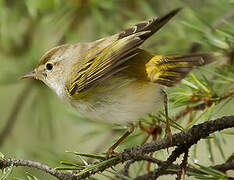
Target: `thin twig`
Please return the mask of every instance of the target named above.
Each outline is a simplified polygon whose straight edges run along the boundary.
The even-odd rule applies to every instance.
[[[0,137],[0,147],[2,146],[8,136],[11,132],[17,119],[18,115],[27,99],[29,96],[33,88],[33,84],[34,83],[30,82],[24,88],[21,93],[18,97],[6,122],[6,124],[2,131],[1,130]]]
[[[234,162],[227,162],[225,163],[213,166],[210,166],[208,167],[219,171],[225,173],[225,172],[230,170],[234,170]],[[168,166],[168,168],[161,172],[161,175],[168,175],[177,174],[180,169],[180,165],[175,164],[171,164],[172,165]],[[189,167],[187,167],[186,170],[186,172],[190,172],[202,174],[206,174],[205,173],[200,171],[197,169]],[[167,169],[171,169],[172,170],[169,170]],[[190,176],[189,174],[186,175]]]
[[[203,109],[206,107],[206,103],[204,102],[201,104],[198,105],[200,106],[196,106],[192,108],[188,106],[186,106],[186,108],[178,112],[172,119],[175,121],[177,121],[185,116],[190,112],[191,112],[191,110],[195,111]],[[219,97],[219,98],[216,99],[218,100],[214,100],[214,102],[219,103],[224,100],[234,95],[234,91],[232,89],[231,91],[224,95]]]
[[[134,162],[139,161],[146,161],[157,164],[158,166],[162,166],[164,162],[149,156],[141,156],[137,157],[135,159],[129,160],[127,161],[124,167],[123,171],[123,175],[125,176],[129,176],[128,172],[130,167]]]
[[[190,148],[192,144],[185,144],[187,145],[182,145],[176,148],[172,153],[167,160],[168,161],[163,162],[163,163],[160,167],[153,171],[147,173],[141,176],[136,177],[134,180],[152,180],[156,179],[160,176],[164,174],[165,170],[182,154]]]
[[[127,161],[124,167],[123,174],[123,175],[128,176],[128,171],[131,165],[135,162],[142,161],[146,161],[157,164],[158,166],[162,166],[165,162],[154,158],[149,156],[141,156],[131,160]],[[226,161],[225,163],[208,167],[219,171],[220,171],[224,173],[229,170],[234,170],[234,162],[230,162]],[[176,164],[172,164],[168,166],[168,169],[179,170],[181,169],[181,165]],[[197,169],[191,167],[187,167],[186,170],[187,171],[197,173],[202,173],[200,174],[204,173],[202,172]],[[162,172],[162,175],[172,174],[176,174],[177,172],[178,171],[174,171],[166,170]],[[125,172],[127,172],[127,174],[124,173]]]
[[[16,159],[8,158],[10,159],[4,159],[0,160],[0,169],[3,169],[10,166],[22,166],[34,168],[38,169],[50,174],[55,177],[56,177],[60,180],[72,180],[73,175],[70,173],[64,173],[60,171],[54,169],[46,165],[39,162],[32,161],[28,160],[24,160]]]

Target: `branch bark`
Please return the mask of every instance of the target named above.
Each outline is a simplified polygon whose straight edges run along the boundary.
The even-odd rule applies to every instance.
[[[131,163],[130,162],[130,161],[127,162],[124,168],[124,170],[123,174],[126,176],[128,176],[129,175],[125,173],[128,172],[129,166],[133,163],[137,161],[146,161],[157,164],[159,166],[164,166],[162,165],[166,162],[150,157],[151,156],[142,156],[135,159],[136,160],[131,160]],[[225,163],[219,164],[214,166],[210,166],[210,168],[220,171],[224,173],[229,170],[234,170],[234,162],[230,162],[226,161]],[[176,164],[172,164],[168,166],[168,169],[179,170],[181,169],[181,165]],[[203,174],[201,173],[204,173],[196,169],[190,167],[186,167],[186,171],[197,173]],[[161,175],[173,174],[177,174],[179,172],[174,171],[170,171],[166,169],[162,172],[161,171]],[[145,176],[150,174],[153,172],[148,172],[150,173],[145,174]]]
[[[149,153],[157,151],[161,149],[164,149],[175,146],[179,146],[185,144],[194,144],[198,141],[203,138],[205,138],[214,132],[224,130],[222,129],[230,128],[234,127],[234,115],[232,116],[225,116],[216,120],[207,122],[197,125],[196,125],[189,129],[185,131],[183,131],[172,136],[172,141],[166,138],[153,142],[149,143],[145,143],[145,144],[141,146],[137,146],[129,149],[126,149],[121,155],[121,160],[119,159],[112,161],[104,166],[101,167],[88,172],[86,172],[78,177],[78,179],[81,179],[89,177],[89,176],[98,172],[101,172],[105,170],[110,167],[114,166],[122,162],[128,161],[144,155]]]
[[[177,158],[191,147],[191,144],[185,144],[187,145],[182,145],[176,148],[172,153],[167,160],[168,161],[163,162],[159,168],[144,175],[136,177],[134,180],[154,180],[158,178],[159,176],[163,175],[166,169],[175,161],[176,161]],[[180,169],[180,168],[181,167],[177,168]]]
[[[71,180],[73,175],[70,173],[64,173],[60,171],[58,171],[46,165],[39,162],[37,162],[28,160],[12,159],[14,158],[5,159],[5,158],[0,161],[0,169],[3,169],[10,166],[16,166],[14,167],[20,166],[24,166],[38,169],[50,174],[55,177],[56,177],[60,180]]]
[[[134,160],[143,156],[148,153],[175,146],[178,146],[177,151],[175,151],[180,153],[173,153],[177,155],[172,157],[177,157],[182,152],[180,147],[189,147],[197,143],[200,139],[204,139],[212,133],[225,129],[234,127],[234,115],[230,116],[225,116],[221,118],[211,121],[206,122],[198,125],[196,125],[189,129],[173,135],[172,137],[172,141],[166,138],[149,143],[145,143],[145,144],[141,146],[137,146],[129,149],[126,149],[121,155],[122,158],[115,158],[115,160],[109,162],[100,167],[82,173],[78,172],[82,175],[78,176],[77,177],[74,173],[58,171],[43,164],[36,162],[25,160],[8,159],[4,159],[0,160],[0,169],[8,167],[12,165],[15,166],[26,166],[38,169],[48,173],[60,179],[67,180],[78,180],[82,179],[87,178],[96,173],[101,172],[107,169],[120,163],[125,162],[130,160]],[[233,162],[226,162],[231,163],[224,167],[233,168]],[[219,169],[224,172],[226,169],[219,166],[215,167]],[[166,168],[160,173],[162,174],[167,172]],[[189,171],[189,168],[186,169]],[[167,166],[170,167],[171,165]]]

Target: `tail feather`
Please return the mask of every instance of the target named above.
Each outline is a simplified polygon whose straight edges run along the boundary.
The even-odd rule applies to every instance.
[[[200,66],[211,63],[215,60],[215,56],[207,53],[208,54],[192,54],[181,56],[154,56],[146,65],[146,71],[149,79],[153,82],[154,82],[167,86],[173,86],[179,82],[181,80],[186,77],[187,74],[196,66]]]

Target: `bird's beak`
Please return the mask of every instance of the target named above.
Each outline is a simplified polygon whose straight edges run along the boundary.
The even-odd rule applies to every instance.
[[[31,78],[35,78],[36,74],[36,72],[34,70],[30,72],[22,76],[21,75],[21,79]]]

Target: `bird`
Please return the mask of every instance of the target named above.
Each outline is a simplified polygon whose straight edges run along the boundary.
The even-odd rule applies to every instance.
[[[204,65],[213,61],[214,57],[211,53],[190,54],[182,55],[161,55],[155,54],[143,49],[141,46],[145,41],[159,30],[173,17],[182,9],[178,8],[169,12],[164,16],[153,18],[147,21],[141,22],[131,27],[113,35],[91,42],[85,42],[73,44],[66,44],[55,47],[46,52],[41,58],[34,70],[22,76],[23,79],[30,78],[41,80],[57,94],[59,98],[73,106],[79,113],[86,117],[94,120],[120,124],[130,124],[137,121],[151,113],[157,112],[164,105],[164,97],[162,90],[166,87],[170,87],[179,83],[194,67]],[[116,145],[113,145],[108,152],[112,153]]]

